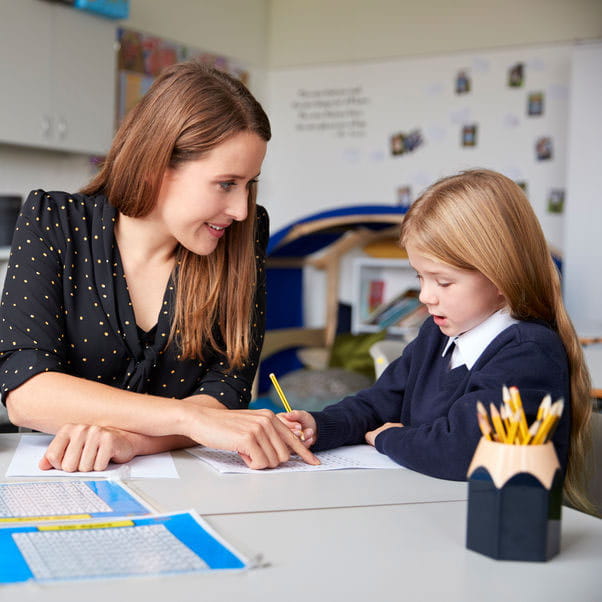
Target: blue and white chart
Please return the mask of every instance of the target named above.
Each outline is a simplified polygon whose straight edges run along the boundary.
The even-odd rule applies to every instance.
[[[94,518],[106,518],[152,514],[153,510],[121,482],[110,480],[53,480],[43,481],[0,483],[0,526],[17,522],[28,522],[58,520],[82,520]]]
[[[75,580],[135,577],[205,572],[216,570],[240,570],[250,567],[249,563],[217,534],[194,511],[134,518],[116,518],[110,521],[99,520],[80,523],[63,523],[51,522],[39,525],[0,528],[0,584],[33,581],[42,583]]]

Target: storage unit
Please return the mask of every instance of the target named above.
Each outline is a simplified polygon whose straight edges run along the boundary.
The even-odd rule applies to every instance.
[[[352,330],[354,334],[376,332],[381,329],[377,324],[371,324],[367,323],[370,307],[375,301],[370,299],[371,293],[375,289],[374,282],[382,282],[382,294],[381,303],[385,303],[391,300],[399,294],[409,289],[419,289],[419,284],[414,270],[406,259],[394,258],[378,258],[365,256],[353,259],[353,286],[354,296],[352,308]],[[403,335],[409,333],[411,329],[392,327],[386,328],[390,334]]]

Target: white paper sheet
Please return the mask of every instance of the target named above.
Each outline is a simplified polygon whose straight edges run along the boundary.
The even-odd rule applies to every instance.
[[[321,464],[317,466],[307,464],[296,456],[287,462],[276,468],[260,470],[249,469],[237,453],[198,446],[186,449],[188,452],[208,464],[221,473],[248,473],[261,474],[281,472],[312,471],[350,469],[397,469],[404,468],[369,445],[356,445],[341,447],[330,451],[318,452],[314,454],[320,459]]]
[[[49,435],[23,434],[21,438],[6,473],[6,477],[43,477],[64,476],[122,478],[179,478],[172,455],[168,452],[145,456],[138,456],[125,464],[116,464],[112,463],[103,471],[79,472],[68,472],[54,469],[42,470],[38,468],[38,464],[45,452],[53,437]]]

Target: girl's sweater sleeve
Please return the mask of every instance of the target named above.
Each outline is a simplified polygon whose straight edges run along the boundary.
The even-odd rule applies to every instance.
[[[333,405],[320,412],[311,413],[317,422],[318,438],[311,450],[318,451],[345,445],[364,443],[365,433],[380,426],[385,422],[398,422],[414,343],[410,343],[404,350],[403,354],[389,365],[374,385]]]

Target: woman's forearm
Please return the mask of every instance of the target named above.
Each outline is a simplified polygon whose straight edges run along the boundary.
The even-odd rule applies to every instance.
[[[198,396],[184,400],[171,399],[132,392],[58,372],[46,372],[34,376],[7,396],[7,406],[9,417],[13,424],[49,433],[56,433],[60,427],[67,423],[109,426],[154,437],[170,435],[188,435],[192,415],[197,411],[202,414],[203,400]],[[216,407],[211,402],[207,402],[209,406]],[[219,406],[218,401],[212,401]]]
[[[131,443],[136,455],[149,455],[193,446],[198,444],[189,438],[181,435],[151,436],[138,433],[127,433],[127,436]]]
[[[105,466],[109,458],[147,454],[188,445],[186,439],[214,448],[237,451],[250,468],[274,467],[288,460],[292,451],[311,464],[319,464],[318,460],[288,428],[269,410],[227,410],[216,400],[205,395],[196,395],[180,400],[130,392],[80,378],[55,372],[46,372],[33,377],[8,394],[7,403],[10,419],[15,424],[50,433],[59,433],[50,445],[58,448],[57,457],[52,460],[48,467],[62,465],[65,449],[72,450],[73,446],[69,443],[73,438],[86,440],[97,435],[95,426],[104,427],[110,441],[100,447],[110,455],[102,461]],[[123,441],[123,436],[130,440],[132,446],[125,449],[118,445],[115,452],[115,442]],[[77,446],[75,464],[81,464],[81,446]],[[65,433],[67,440],[63,440],[60,433]],[[111,433],[112,428],[120,431]]]

